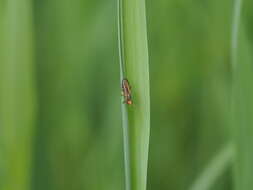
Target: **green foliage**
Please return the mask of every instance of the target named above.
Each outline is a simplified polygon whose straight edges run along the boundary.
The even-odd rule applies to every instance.
[[[129,157],[132,188],[145,190],[146,177],[149,117],[149,81],[150,83],[150,99],[151,129],[147,183],[147,189],[165,189],[182,190],[189,189],[194,182],[214,190],[245,190],[252,189],[252,116],[252,64],[253,0],[243,0],[237,47],[231,55],[231,28],[234,12],[234,2],[229,0],[188,1],[176,0],[146,0],[147,32],[146,29],[144,0],[124,0],[123,7],[124,39],[126,71],[123,75],[128,78],[133,90],[133,106],[122,105],[128,114],[129,134]],[[9,190],[27,190],[31,189],[42,190],[75,190],[79,189],[100,190],[124,190],[124,158],[120,109],[122,102],[120,95],[117,36],[117,8],[115,0],[102,1],[94,0],[0,0],[0,189]],[[227,150],[218,154],[228,142],[235,145],[235,166],[233,172]],[[238,56],[232,78],[231,56]],[[150,82],[148,78],[147,40],[148,38]],[[233,113],[230,115],[231,95],[233,102]]]

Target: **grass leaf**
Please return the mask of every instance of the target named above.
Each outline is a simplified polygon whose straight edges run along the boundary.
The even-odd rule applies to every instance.
[[[190,190],[206,190],[210,189],[217,179],[217,178],[221,176],[231,163],[233,159],[234,155],[234,148],[232,144],[229,144],[227,145],[221,149],[221,151],[212,159],[204,170],[193,184]]]
[[[252,175],[253,177],[253,166],[252,162],[253,158],[253,153],[252,148],[253,142],[252,138],[253,132],[253,98],[252,100],[253,92],[253,87],[251,83],[253,76],[252,63],[253,59],[251,51],[251,45],[247,35],[246,29],[247,27],[244,23],[240,23],[240,18],[242,6],[242,0],[235,0],[234,5],[232,33],[231,44],[231,61],[233,68],[233,76],[232,97],[232,101],[233,135],[236,149],[235,162],[234,172],[235,190],[247,190],[253,187]]]
[[[33,131],[35,111],[35,107],[33,61],[33,45],[32,8],[31,1],[27,0],[22,1],[16,0],[7,1],[1,2],[3,12],[1,12],[1,24],[0,28],[1,38],[0,44],[1,48],[0,65],[0,123],[1,130],[0,135],[0,162],[3,163],[0,173],[1,178],[0,185],[0,189],[10,189],[29,190],[31,183],[32,144],[33,138]]]
[[[123,78],[127,78],[131,86],[133,105],[122,104],[123,129],[124,137],[125,164],[126,180],[126,190],[145,190],[146,188],[147,169],[148,157],[149,134],[150,122],[150,106],[149,83],[148,50],[147,39],[145,5],[145,0],[119,0],[119,27],[120,61],[121,82]]]

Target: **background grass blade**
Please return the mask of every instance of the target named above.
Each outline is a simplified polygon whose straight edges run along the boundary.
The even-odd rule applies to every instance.
[[[1,7],[1,24],[0,28],[1,38],[0,44],[1,48],[0,67],[0,114],[0,153],[1,157],[0,161],[2,166],[0,169],[0,189],[13,190],[13,189],[28,190],[30,189],[32,175],[31,174],[34,121],[35,113],[35,103],[33,59],[33,38],[32,15],[32,8],[30,0],[18,1],[20,0],[11,0],[9,1],[0,2],[3,7]]]
[[[209,190],[215,182],[224,172],[232,162],[234,155],[234,148],[232,144],[228,144],[222,148],[220,152],[218,152],[215,156],[210,162],[205,169],[200,175],[197,179],[193,184],[190,190]]]
[[[133,105],[122,105],[122,109],[124,140],[125,159],[126,181],[126,190],[145,190],[146,188],[148,154],[150,118],[150,108],[149,85],[148,50],[147,39],[145,5],[145,0],[119,0],[119,33],[120,47],[121,79],[126,78],[129,80],[132,90]]]
[[[234,10],[232,34],[231,47],[231,61],[234,69],[233,70],[232,106],[233,122],[233,136],[235,141],[236,149],[235,165],[234,174],[235,190],[247,190],[252,189],[253,185],[252,177],[253,175],[253,166],[252,162],[253,158],[253,152],[252,150],[253,142],[252,138],[253,134],[253,116],[252,118],[253,110],[253,88],[252,84],[253,76],[252,63],[253,59],[251,51],[252,47],[247,36],[247,26],[244,25],[244,23],[240,23],[241,18],[240,18],[242,6],[242,1],[240,0],[234,0]],[[246,0],[244,6],[247,6]]]
[[[231,42],[231,62],[233,70],[235,69],[237,62],[237,55],[238,39],[238,35],[240,23],[241,12],[242,0],[234,0],[232,23]]]
[[[252,162],[253,158],[253,154],[252,150],[253,142],[252,138],[253,132],[253,120],[252,116],[253,112],[253,102],[252,98],[253,94],[253,89],[252,85],[249,81],[253,80],[252,62],[253,60],[250,49],[250,44],[242,38],[240,38],[241,40],[239,47],[242,45],[244,46],[243,51],[239,50],[239,55],[238,59],[241,62],[237,62],[236,68],[234,73],[233,102],[232,101],[233,107],[233,125],[234,129],[233,134],[236,146],[236,150],[235,167],[234,173],[236,190],[247,190],[253,187],[252,175],[253,177],[253,166]]]

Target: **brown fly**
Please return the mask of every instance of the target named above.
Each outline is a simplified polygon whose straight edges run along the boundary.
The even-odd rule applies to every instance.
[[[128,80],[127,79],[123,79],[122,82],[122,94],[124,97],[124,103],[130,105],[132,105],[133,101],[132,103],[131,91],[131,87]]]

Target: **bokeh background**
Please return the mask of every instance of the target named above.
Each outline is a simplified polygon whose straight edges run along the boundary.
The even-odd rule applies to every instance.
[[[120,97],[119,64],[117,34],[117,0],[95,0],[0,0],[0,190],[117,190],[124,189],[124,173]],[[147,0],[147,16],[150,65],[151,109],[151,128],[148,176],[148,189],[165,190],[186,190],[217,152],[230,141],[230,130],[229,97],[231,85],[231,71],[230,48],[233,1],[229,0]],[[253,20],[252,1],[244,0],[240,30],[241,48],[253,51],[252,42]],[[232,169],[228,169],[213,186],[214,190],[232,190]]]

